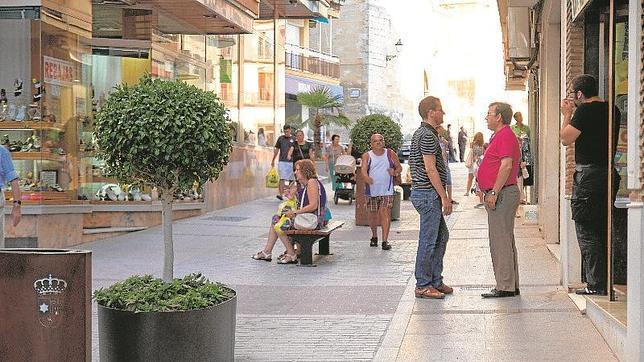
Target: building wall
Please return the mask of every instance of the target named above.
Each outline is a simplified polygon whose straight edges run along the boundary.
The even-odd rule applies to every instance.
[[[398,39],[392,26],[391,19],[385,8],[377,4],[376,0],[348,0],[342,7],[339,18],[334,25],[334,35],[333,40],[334,50],[341,60],[340,75],[341,85],[344,89],[344,111],[350,119],[356,120],[366,115],[376,113],[386,114],[395,121],[401,122],[405,113],[413,112],[413,102],[402,97],[398,78],[397,57],[386,62],[386,55],[396,55],[396,50],[394,46]],[[353,89],[359,89],[360,93],[359,97],[351,98],[350,94]]]
[[[539,92],[539,125],[537,165],[538,169],[539,223],[546,242],[551,243],[559,243],[559,213],[551,210],[559,210],[559,166],[560,156],[559,152],[552,152],[560,149],[559,135],[560,121],[559,101],[561,97],[559,84],[561,73],[560,67],[561,51],[560,47],[561,31],[561,14],[559,1],[549,0],[544,2],[540,43],[539,76],[540,81]]]

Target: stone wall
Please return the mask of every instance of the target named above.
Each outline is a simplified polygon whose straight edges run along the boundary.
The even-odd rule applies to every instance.
[[[566,85],[565,87],[566,93],[561,95],[565,97],[568,93],[572,91],[572,80],[577,76],[583,74],[584,62],[584,28],[582,22],[572,22],[571,1],[567,1],[566,12],[566,34],[565,75]],[[566,195],[572,195],[572,179],[575,167],[574,148],[574,143],[566,148],[565,158],[566,162],[565,185],[565,191]]]

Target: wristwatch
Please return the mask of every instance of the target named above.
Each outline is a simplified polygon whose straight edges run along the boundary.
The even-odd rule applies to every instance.
[[[495,196],[497,195],[497,194],[495,190],[491,190],[487,193]]]
[[[16,204],[21,205],[21,200],[15,200],[14,199],[13,204]]]

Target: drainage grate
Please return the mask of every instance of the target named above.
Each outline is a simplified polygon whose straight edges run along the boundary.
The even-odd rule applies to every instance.
[[[213,216],[204,218],[206,220],[216,221],[233,222],[239,222],[250,219],[248,217],[230,216]]]

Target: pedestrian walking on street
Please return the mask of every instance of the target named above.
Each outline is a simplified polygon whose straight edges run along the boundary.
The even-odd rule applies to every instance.
[[[466,147],[468,138],[467,134],[465,131],[463,126],[461,126],[458,135],[458,141],[457,139],[459,150],[459,156],[460,162],[464,162],[465,156]]]
[[[532,173],[532,169],[528,170],[528,166],[531,166],[530,136],[531,132],[529,127],[523,123],[523,118],[521,112],[515,112],[514,117],[516,123],[510,126],[518,139],[522,155],[521,170],[518,175],[517,182],[520,192],[520,204],[526,204],[526,193],[524,187],[530,185],[524,185],[524,178],[523,174],[526,173],[529,177]]]
[[[576,294],[595,295],[607,295],[607,253],[608,209],[614,203],[620,176],[613,170],[613,179],[612,202],[608,204],[608,191],[607,187],[609,174],[607,153],[608,145],[608,122],[609,112],[608,103],[599,98],[596,78],[590,75],[580,75],[572,81],[573,92],[569,94],[567,99],[562,100],[561,107],[563,118],[560,135],[562,145],[567,146],[575,142],[575,167],[571,203],[572,218],[575,222],[576,232],[582,258],[583,278],[588,285],[584,288],[576,290]],[[618,138],[620,113],[616,107],[613,127],[612,156],[614,159]]]
[[[391,221],[391,210],[393,206],[394,184],[394,178],[400,175],[402,171],[402,167],[396,153],[385,147],[385,142],[384,137],[380,134],[373,134],[370,139],[371,145],[371,150],[362,155],[362,174],[365,181],[366,189],[368,215],[372,236],[370,242],[370,246],[374,247],[378,246],[377,226],[379,222],[382,229],[382,250],[391,250],[391,245],[388,239]]]
[[[352,148],[351,142],[346,150],[340,143],[340,135],[334,134],[331,138],[332,143],[324,149],[325,166],[326,170],[329,174],[332,186],[332,190],[335,191],[338,187],[337,182],[337,178],[335,174],[334,168],[336,160],[339,156],[347,154],[351,154]]]
[[[453,139],[451,135],[451,124],[447,124],[447,130],[444,130],[444,136],[448,143],[447,152],[448,150],[448,161],[451,162],[456,162],[455,149],[453,145]]]
[[[466,163],[466,167],[468,168],[468,174],[466,190],[464,196],[468,196],[472,191],[472,187],[474,179],[478,170],[481,158],[483,154],[483,150],[484,138],[482,132],[477,132],[474,136],[473,140],[470,146],[470,154]]]
[[[19,177],[14,168],[10,152],[6,147],[0,145],[0,188],[3,188],[10,183],[13,196],[12,219],[12,224],[14,227],[18,225],[21,219],[21,191],[19,183]],[[5,248],[5,242],[4,203],[4,197],[2,197],[0,201],[0,248]]]
[[[443,152],[443,158],[445,162],[447,177],[446,190],[448,197],[451,201],[452,204],[459,204],[454,199],[452,192],[452,185],[453,187],[450,165],[449,154],[447,150],[450,146],[449,141],[442,136],[448,134],[442,126],[438,126],[437,129],[442,152]]]
[[[284,125],[283,130],[284,134],[279,136],[276,142],[274,152],[274,156],[271,163],[271,167],[275,167],[275,160],[279,154],[278,171],[279,177],[280,179],[278,188],[279,192],[277,199],[284,200],[282,195],[285,191],[286,183],[294,180],[293,165],[289,157],[289,153],[295,141],[291,133],[291,127],[288,125]]]
[[[483,298],[513,297],[519,294],[519,283],[518,260],[514,231],[515,214],[519,204],[519,190],[517,186],[517,177],[521,160],[521,155],[518,141],[509,125],[512,119],[512,108],[508,103],[494,102],[489,106],[486,118],[488,129],[494,131],[478,171],[477,179],[480,187],[484,194],[485,207],[488,213],[488,221],[489,243],[496,285],[490,292],[481,294]]]
[[[452,211],[452,203],[446,192],[447,177],[446,164],[444,160],[437,129],[443,122],[443,110],[440,99],[429,95],[419,103],[419,113],[422,118],[421,125],[415,132],[412,138],[409,161],[412,179],[412,188],[410,200],[420,216],[419,240],[415,266],[416,287],[414,295],[418,298],[441,299],[447,294],[453,293],[453,289],[443,283],[443,260],[449,235],[444,216],[450,215]]]
[[[313,143],[307,142],[304,138],[304,132],[301,130],[297,130],[295,136],[295,141],[289,151],[288,155],[288,159],[292,161],[292,166],[294,170],[295,164],[298,160],[305,159],[314,160],[314,150]]]

